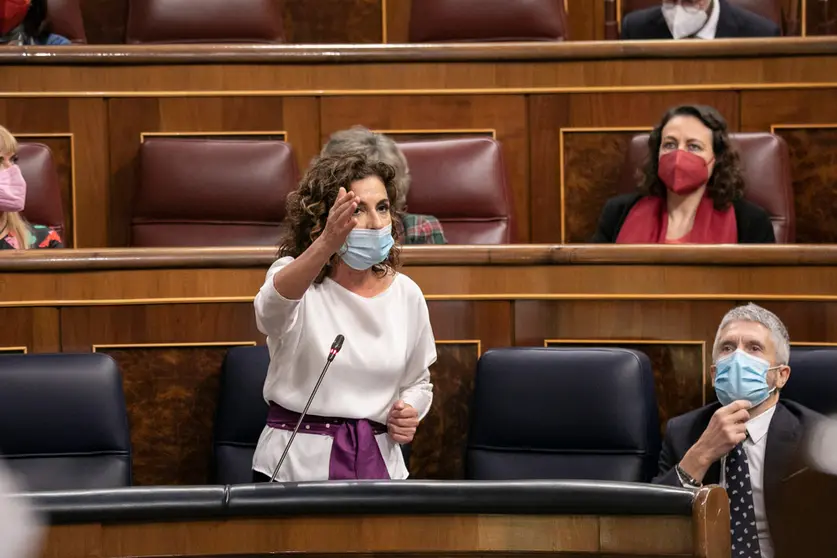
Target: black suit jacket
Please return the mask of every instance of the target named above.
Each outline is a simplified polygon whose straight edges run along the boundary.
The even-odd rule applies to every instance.
[[[736,217],[738,244],[771,244],[776,242],[773,227],[768,214],[760,207],[744,199],[733,202],[733,208]],[[619,195],[608,200],[603,208],[596,232],[590,242],[597,243],[615,243],[619,233],[630,210],[643,196],[637,193]]]
[[[805,533],[795,529],[786,529],[788,522],[783,514],[789,507],[788,495],[801,494],[799,481],[803,479],[816,479],[817,473],[808,468],[805,458],[805,432],[813,427],[816,422],[828,420],[825,417],[790,400],[779,400],[768,430],[764,466],[764,492],[766,512],[777,557],[789,556],[786,549],[799,549],[799,540],[814,541],[830,535],[818,529],[818,533]],[[660,456],[658,476],[653,479],[654,484],[682,487],[674,468],[704,432],[713,414],[722,406],[718,402],[672,419],[668,422]],[[720,460],[711,466],[703,480],[703,484],[718,484],[720,480]],[[822,516],[823,510],[809,504],[807,511],[818,518]],[[802,525],[815,526],[817,521],[800,519]],[[833,506],[834,502],[820,502],[825,506]]]
[[[781,36],[781,30],[773,21],[748,11],[732,5],[725,0],[719,0],[720,10],[720,15],[716,31],[716,38],[745,38]],[[623,20],[621,28],[621,40],[655,40],[674,39],[663,16],[661,6],[628,13]]]

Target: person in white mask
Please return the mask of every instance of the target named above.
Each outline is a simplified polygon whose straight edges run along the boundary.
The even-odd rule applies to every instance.
[[[411,442],[421,419],[428,413],[432,399],[429,367],[436,361],[436,349],[427,306],[420,288],[408,277],[398,272],[400,245],[397,205],[396,170],[389,164],[368,158],[361,151],[337,155],[323,155],[313,161],[297,189],[288,196],[286,228],[280,242],[279,259],[271,266],[254,302],[257,327],[266,335],[271,359],[263,393],[269,405],[268,421],[259,440],[253,462],[253,482],[270,481],[323,369],[335,338],[342,334],[346,339],[323,380],[274,480],[281,481],[372,479],[402,479],[408,476],[400,445]]]
[[[730,501],[732,556],[736,558],[776,558],[771,532],[782,512],[783,487],[787,480],[806,473],[810,467],[804,461],[806,432],[828,419],[801,405],[780,397],[780,392],[790,378],[789,356],[790,351],[788,330],[775,314],[753,303],[730,310],[722,319],[713,345],[711,377],[719,401],[670,420],[667,426],[659,463],[659,473],[653,483],[696,489],[704,485],[719,484],[726,488]]]
[[[781,29],[773,21],[732,4],[727,0],[663,0],[660,6],[634,11],[624,16],[621,27],[621,40],[701,39],[772,37],[781,35]]]

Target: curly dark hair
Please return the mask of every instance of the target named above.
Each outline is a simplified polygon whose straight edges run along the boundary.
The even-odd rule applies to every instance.
[[[712,131],[712,146],[715,158],[715,165],[707,186],[707,196],[712,199],[714,207],[719,210],[727,208],[731,203],[743,197],[744,183],[739,156],[731,144],[727,129],[727,123],[721,114],[713,107],[700,105],[681,105],[668,110],[658,125],[654,128],[649,137],[648,144],[649,158],[640,176],[640,193],[665,198],[667,189],[658,176],[658,161],[663,129],[671,119],[677,116],[691,116],[699,120]]]
[[[399,267],[400,245],[398,241],[402,237],[401,214],[396,207],[397,190],[395,169],[389,164],[368,159],[363,153],[352,152],[338,155],[321,155],[313,160],[296,190],[288,195],[286,202],[286,217],[283,223],[283,231],[279,244],[278,257],[298,257],[324,232],[329,212],[336,200],[341,187],[349,191],[353,182],[372,176],[378,177],[384,184],[390,205],[390,214],[392,222],[392,233],[395,243],[386,260],[372,267],[373,272],[382,277]],[[325,277],[330,275],[340,255],[335,253],[317,276],[314,283],[321,283]]]

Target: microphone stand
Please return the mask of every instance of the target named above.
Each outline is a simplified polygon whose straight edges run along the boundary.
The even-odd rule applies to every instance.
[[[326,363],[304,408],[298,420],[286,445],[278,463],[273,472],[270,482],[274,482],[282,465],[288,454],[290,448],[300,427],[319,388],[331,363],[341,348],[344,339],[344,335],[338,335],[332,346]]]

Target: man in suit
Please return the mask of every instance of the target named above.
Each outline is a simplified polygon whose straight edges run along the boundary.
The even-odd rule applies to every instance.
[[[771,532],[782,535],[782,548],[793,548],[794,544],[785,542],[798,534],[781,531],[782,508],[787,506],[787,482],[810,472],[805,460],[807,432],[823,424],[824,417],[796,403],[780,398],[780,391],[789,379],[789,336],[785,327],[776,315],[754,304],[733,308],[724,317],[717,332],[713,348],[712,379],[719,401],[669,421],[660,457],[659,473],[653,483],[694,488],[709,484],[719,484],[726,487],[730,501],[732,556],[736,558],[772,558],[776,556]]]
[[[621,28],[621,40],[645,40],[694,38],[701,39],[744,38],[781,36],[781,30],[775,23],[768,19],[733,5],[726,0],[663,0],[662,5],[629,13],[623,20]]]

